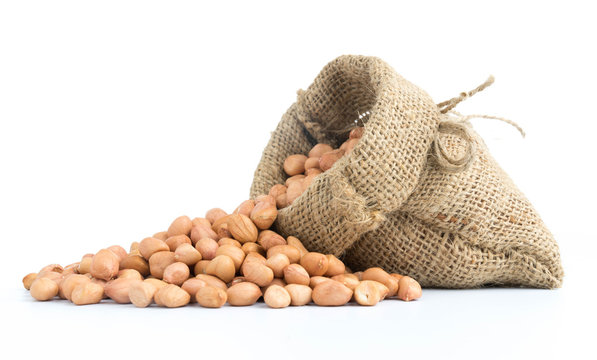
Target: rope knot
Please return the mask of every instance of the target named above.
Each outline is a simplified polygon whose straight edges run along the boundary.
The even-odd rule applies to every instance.
[[[477,148],[470,129],[466,123],[469,119],[477,118],[492,119],[504,122],[514,127],[525,137],[525,132],[520,126],[511,120],[499,117],[486,115],[464,115],[452,110],[455,107],[461,102],[490,86],[494,81],[494,77],[490,76],[486,81],[474,89],[468,92],[461,92],[459,96],[443,102],[437,105],[441,113],[450,115],[447,120],[440,121],[440,123],[432,145],[433,154],[439,166],[449,172],[457,172],[467,169],[473,162]],[[451,157],[441,141],[441,136],[453,135],[462,139],[466,144],[466,148],[463,156],[459,158]]]

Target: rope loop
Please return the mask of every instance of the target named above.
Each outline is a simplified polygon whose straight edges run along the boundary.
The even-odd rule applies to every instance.
[[[449,172],[456,172],[464,170],[468,168],[474,160],[476,150],[476,144],[467,123],[471,119],[477,118],[498,120],[506,123],[514,127],[525,137],[525,131],[515,122],[505,118],[495,116],[475,114],[476,115],[463,115],[453,110],[459,103],[483,90],[491,85],[494,81],[494,77],[490,76],[486,81],[471,91],[463,92],[458,96],[437,105],[441,114],[448,114],[448,119],[440,122],[439,126],[432,145],[432,152],[439,166]],[[441,137],[447,135],[452,135],[460,137],[467,145],[463,156],[459,158],[451,157],[441,141]]]

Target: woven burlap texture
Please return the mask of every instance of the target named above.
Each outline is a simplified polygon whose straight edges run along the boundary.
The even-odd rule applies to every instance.
[[[306,91],[299,91],[298,99],[283,116],[265,149],[255,173],[251,191],[252,197],[267,193],[273,184],[284,183],[283,161],[291,154],[305,154],[318,142],[338,146],[347,138],[349,130],[361,115],[365,124],[363,137],[348,156],[343,157],[329,170],[315,178],[309,188],[290,206],[280,210],[275,225],[280,234],[297,236],[312,251],[335,254],[355,270],[378,266],[388,271],[411,275],[425,287],[466,288],[493,285],[552,288],[561,286],[563,273],[557,244],[533,207],[491,156],[483,141],[466,120],[460,125],[466,128],[466,140],[451,131],[444,135],[438,130],[451,122],[450,114],[443,114],[428,94],[399,75],[387,64],[378,58],[361,56],[342,56],[326,65]],[[456,159],[473,150],[471,160],[454,170],[442,165],[435,149],[438,141],[450,156]]]

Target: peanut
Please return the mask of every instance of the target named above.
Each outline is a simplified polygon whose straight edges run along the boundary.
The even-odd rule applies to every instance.
[[[28,273],[22,280],[23,284],[25,288],[25,289],[30,290],[30,287],[33,282],[37,277],[37,273]]]
[[[307,250],[299,239],[293,236],[288,236],[287,241],[288,245],[292,246],[298,249],[301,257],[307,253],[308,253],[308,250]]]
[[[289,184],[288,187],[286,194],[286,200],[288,204],[292,204],[302,193],[303,191],[303,187],[302,180],[300,181],[296,181]]]
[[[316,176],[321,174],[322,173],[323,173],[321,169],[317,168],[310,168],[305,171],[305,175],[306,175],[303,186],[306,189],[308,186]],[[305,185],[306,183],[306,187]]]
[[[251,282],[242,282],[234,285],[227,289],[227,295],[229,304],[233,306],[244,306],[253,305],[262,295],[260,288],[255,284]]]
[[[171,237],[170,237],[165,241],[168,246],[170,251],[174,252],[180,245],[185,244],[192,244],[191,239],[186,235],[176,235]]]
[[[309,151],[309,158],[318,158],[320,157],[324,154],[334,150],[333,147],[327,144],[320,143],[316,145]]]
[[[238,283],[248,281],[242,276],[236,276],[236,277],[232,279],[230,283],[227,284],[228,288],[229,287],[233,285]]]
[[[219,208],[213,208],[209,210],[208,210],[205,216],[206,219],[213,225],[214,222],[223,217],[227,215],[228,215],[225,211]]]
[[[421,287],[419,283],[415,280],[407,276],[403,276],[399,281],[398,298],[402,300],[407,301],[415,300],[421,297],[422,293]]]
[[[291,302],[291,298],[289,293],[284,287],[277,285],[273,285],[268,287],[264,294],[264,300],[267,305],[272,308],[283,308],[289,306]]]
[[[294,284],[309,285],[310,281],[310,278],[308,273],[301,265],[297,264],[289,264],[284,270],[284,280],[289,284]]]
[[[151,284],[157,288],[155,289],[158,289],[162,287],[167,285],[167,283],[162,280],[154,278],[148,278],[143,281],[145,282]]]
[[[221,229],[217,228],[216,230],[202,224],[198,224],[200,225],[193,226],[190,233],[190,237],[194,245],[200,240],[204,238],[209,238],[217,241],[219,238],[217,231]]]
[[[291,306],[300,306],[305,305],[311,302],[312,296],[312,290],[309,286],[297,284],[289,284],[284,287],[288,292],[291,298]]]
[[[275,203],[274,203],[264,201],[257,204],[252,210],[250,214],[250,218],[253,222],[259,229],[264,230],[269,229],[274,222],[277,216],[277,209]]]
[[[184,291],[185,290],[191,297],[190,303],[195,301],[195,296],[198,290],[202,287],[207,286],[207,283],[203,280],[196,278],[190,278],[184,282],[181,287]]]
[[[105,285],[107,282],[104,280],[92,278],[91,281],[91,282],[100,286],[101,286],[102,290],[102,297],[103,299],[107,299],[108,298],[104,291]],[[59,294],[60,296],[60,292],[59,290]],[[72,293],[71,294],[72,296]]]
[[[329,262],[327,257],[323,254],[315,252],[309,252],[301,257],[300,261],[300,265],[303,266],[310,276],[323,276],[327,271],[329,266]]]
[[[225,215],[227,216],[223,216],[215,221],[214,222],[211,227],[214,232],[218,232],[221,226],[226,225],[227,225],[228,219],[229,219],[231,215]]]
[[[380,292],[380,294],[381,300],[385,299],[388,295],[389,294],[389,290],[386,286],[381,283],[374,281],[374,283],[378,288]],[[372,281],[374,280],[364,280],[367,281]]]
[[[189,235],[190,232],[193,225],[191,219],[187,216],[180,216],[173,221],[169,227],[167,231],[168,237],[179,235]]]
[[[134,282],[139,280],[135,279],[125,278],[118,278],[107,282],[104,288],[104,291],[107,296],[116,302],[124,304],[130,303],[129,292],[130,285]]]
[[[173,252],[167,251],[161,251],[155,253],[150,257],[149,262],[150,272],[152,276],[159,279],[163,279],[163,274],[166,267],[175,262],[175,256]]]
[[[219,246],[217,242],[210,238],[202,238],[196,242],[195,247],[200,253],[203,260],[212,260],[216,255],[217,250]]]
[[[60,284],[60,291],[65,299],[71,300],[71,294],[75,287],[82,283],[91,282],[88,276],[77,274],[71,274],[64,278],[64,279]]]
[[[304,172],[305,168],[304,166],[307,159],[307,156],[301,154],[289,155],[284,162],[283,167],[285,172],[290,176],[296,175]]]
[[[383,284],[387,287],[389,291],[388,296],[393,296],[397,294],[398,288],[398,281],[393,277],[382,269],[378,267],[374,267],[368,269],[363,272],[362,276],[362,280],[373,280],[379,282]]]
[[[190,222],[192,223],[192,227],[195,226],[201,226],[211,228],[212,224],[209,220],[205,218],[196,217]]]
[[[326,281],[332,281],[332,279],[326,277],[320,276],[315,276],[311,277],[308,284],[312,289],[319,284]]]
[[[220,226],[216,233],[219,239],[224,238],[232,238],[232,235],[228,229],[228,224],[226,223]]]
[[[267,194],[268,195],[262,194],[264,195],[260,195],[255,198],[255,204],[263,203],[263,202],[267,203],[271,205],[275,205],[275,197],[271,195]]]
[[[123,270],[118,271],[117,278],[125,278],[132,279],[143,280],[143,276],[136,270],[132,269],[123,269]]]
[[[38,273],[36,279],[43,278],[48,278],[54,281],[59,287],[63,280],[66,276],[63,276],[62,273],[59,273],[51,271],[44,271],[46,272],[42,272]]]
[[[169,251],[169,247],[165,241],[153,237],[144,238],[139,244],[139,248],[138,249],[142,256],[148,261],[152,255],[157,252],[164,251]]]
[[[253,200],[244,200],[233,212],[233,214],[241,214],[247,217],[249,217],[250,214],[255,206],[255,201]]]
[[[122,247],[118,245],[113,245],[107,248],[107,250],[109,250],[113,252],[113,253],[117,255],[120,261],[127,257],[127,253],[125,249]]]
[[[270,195],[274,197],[274,199],[277,199],[278,197],[279,196],[286,193],[287,189],[285,185],[281,184],[276,184],[270,189],[269,194]]]
[[[226,283],[231,281],[235,275],[235,267],[234,262],[229,256],[225,255],[220,255],[214,258],[207,266],[205,270],[206,274],[213,275],[217,277]]]
[[[305,192],[315,178],[316,177],[320,174],[316,172],[311,172],[310,174],[305,177],[302,183],[302,192]]]
[[[250,218],[244,215],[240,214],[234,214],[229,216],[227,223],[228,225],[228,229],[232,235],[234,239],[235,239],[242,243],[251,242],[256,242],[258,237],[258,232],[257,228]]]
[[[197,262],[194,267],[194,274],[197,275],[201,274],[205,274],[207,272],[205,272],[207,267],[211,261],[212,260],[201,260]]]
[[[330,169],[335,163],[337,161],[345,154],[344,150],[340,149],[338,149],[326,153],[321,156],[319,162],[319,166],[322,171],[326,171]]]
[[[92,260],[92,257],[85,257],[83,258],[82,258],[78,266],[78,273],[81,274],[85,274],[90,273]]]
[[[200,287],[196,294],[196,299],[197,303],[203,307],[212,308],[219,308],[225,304],[227,300],[227,291],[220,288],[210,286]]]
[[[246,255],[245,260],[243,263],[257,262],[264,265],[266,264],[267,259],[260,254],[256,252],[253,252]]]
[[[315,169],[319,170],[319,157],[310,157],[306,160],[305,165],[305,172],[306,172],[311,169]]]
[[[201,253],[194,247],[190,244],[186,243],[188,244],[183,244],[177,247],[174,253],[174,257],[176,262],[181,262],[189,266],[193,266],[202,259]]]
[[[157,292],[158,288],[150,282],[144,281],[135,281],[130,284],[129,291],[129,299],[131,303],[137,307],[146,307],[150,305],[153,301],[154,295]]]
[[[84,305],[95,304],[100,302],[104,296],[104,286],[90,281],[91,282],[82,283],[76,286],[73,290],[71,294],[71,299],[74,304],[79,305]]]
[[[279,209],[287,207],[289,205],[288,202],[288,198],[286,192],[282,194],[281,194],[276,197],[276,205]]]
[[[227,290],[227,285],[221,280],[214,276],[209,275],[205,274],[200,274],[195,277],[205,282],[207,285],[216,287],[220,288],[224,290]]]
[[[80,264],[80,262],[75,262],[77,263],[68,264],[70,265],[65,266],[61,274],[64,276],[66,276],[70,274],[76,274],[78,273],[77,270]]]
[[[262,246],[256,243],[244,243],[241,248],[247,255],[251,252],[255,252],[261,255],[265,255],[266,253]]]
[[[51,272],[63,273],[63,268],[61,265],[57,264],[51,264],[43,267],[38,273]]]
[[[340,149],[344,151],[346,153],[344,154],[349,154],[353,149],[355,145],[359,142],[359,139],[349,139],[341,145]]]
[[[233,260],[234,264],[235,271],[239,270],[245,258],[245,254],[242,249],[233,245],[223,245],[218,248],[216,252],[216,256],[222,255],[226,255]]]
[[[264,230],[260,232],[258,237],[257,242],[262,246],[265,251],[267,251],[272,247],[279,245],[287,245],[286,241],[283,237],[276,233],[270,230]]]
[[[282,279],[278,278],[274,278],[268,285],[261,287],[260,288],[263,294],[264,294],[267,289],[271,286],[276,285],[284,287],[288,284]]]
[[[350,131],[349,136],[350,139],[360,139],[362,136],[364,132],[364,127],[355,127]]]
[[[74,274],[78,273],[77,270],[80,263],[81,262],[77,262],[72,264],[71,264],[64,267],[64,269],[61,274],[62,276],[66,276],[70,274]]]
[[[297,263],[300,261],[301,257],[300,251],[297,248],[290,245],[275,245],[277,246],[270,247],[267,251],[267,257],[269,258],[277,254],[284,254],[288,259],[290,263]]]
[[[156,304],[170,308],[181,307],[187,305],[190,301],[190,295],[185,291],[179,287],[173,284],[169,284],[159,289],[155,294],[154,297]]]
[[[358,286],[354,289],[354,297],[356,301],[359,305],[370,306],[376,305],[382,298],[380,291],[380,288],[377,284],[384,286],[384,285],[375,281],[369,280],[365,280],[360,282]]]
[[[333,280],[338,281],[352,290],[353,290],[359,285],[360,281],[357,277],[351,274],[339,274],[341,275],[336,275],[331,278]]]
[[[120,258],[115,254],[111,250],[103,249],[93,256],[92,261],[90,268],[90,274],[94,277],[99,279],[108,280],[116,276],[119,270]]]
[[[242,273],[246,280],[254,283],[259,286],[265,286],[269,284],[273,280],[274,276],[273,270],[265,265],[258,262],[244,262],[241,268]]]
[[[331,277],[342,274],[344,274],[346,269],[344,263],[335,256],[330,254],[326,255],[326,256],[328,260],[328,268],[324,275],[324,276]]]
[[[399,281],[399,280],[404,276],[396,273],[391,273],[390,275],[395,278],[395,279]]]
[[[231,245],[235,246],[239,248],[242,248],[242,244],[238,241],[234,239],[227,237],[221,237],[217,242],[219,247],[226,245]],[[250,244],[252,243],[247,243]]]
[[[288,187],[289,186],[293,183],[298,182],[296,183],[301,183],[302,181],[305,177],[305,175],[301,174],[297,175],[295,175],[290,177],[285,181],[285,185]],[[287,189],[286,193],[288,191]]]
[[[58,285],[52,280],[48,278],[39,278],[32,282],[29,290],[32,297],[39,301],[46,301],[51,299],[58,294]]]
[[[338,306],[343,305],[349,302],[353,295],[353,291],[348,288],[341,283],[336,281],[324,281],[319,284],[313,289],[312,296],[313,302],[321,306]]]
[[[147,276],[150,272],[148,263],[142,256],[138,255],[129,255],[120,262],[119,269],[133,269],[139,272],[143,276]],[[82,260],[81,264],[84,262]]]
[[[278,253],[268,257],[266,264],[274,273],[274,277],[278,278],[282,278],[284,275],[284,268],[291,264],[287,256],[281,253]]]
[[[190,275],[190,271],[188,266],[181,262],[175,262],[165,267],[163,274],[163,280],[168,283],[177,285],[181,285],[188,279]]]
[[[165,241],[168,237],[168,232],[166,231],[161,231],[163,232],[158,232],[152,235],[152,237],[160,240]]]

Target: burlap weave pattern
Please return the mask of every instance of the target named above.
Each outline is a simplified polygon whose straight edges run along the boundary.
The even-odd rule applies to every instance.
[[[348,137],[348,130],[360,114],[369,111],[363,137],[351,153],[337,162],[334,167],[316,178],[308,189],[290,206],[280,211],[276,223],[277,230],[284,234],[298,236],[310,250],[336,254],[355,270],[378,265],[389,271],[410,274],[426,287],[466,288],[490,284],[551,288],[560,286],[563,275],[557,244],[529,202],[492,158],[481,138],[469,128],[475,147],[474,159],[463,171],[449,171],[439,166],[431,150],[440,122],[448,119],[425,92],[404,79],[379,58],[358,56],[342,56],[329,63],[284,115],[265,149],[255,174],[251,190],[251,197],[268,192],[270,187],[286,180],[282,165],[288,155],[307,152],[317,141],[337,146]],[[445,149],[458,158],[466,146],[459,138],[447,135],[441,138]]]

